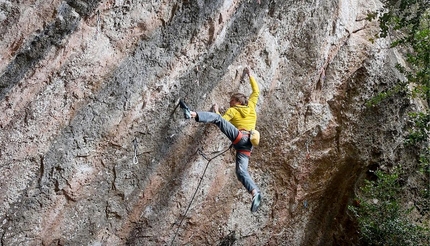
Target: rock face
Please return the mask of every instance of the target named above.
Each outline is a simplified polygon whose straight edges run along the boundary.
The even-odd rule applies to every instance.
[[[1,0],[0,5],[0,196],[0,225],[1,245],[325,245],[357,243],[356,230],[347,209],[358,180],[373,166],[408,160],[402,145],[406,113],[410,102],[394,98],[390,102],[371,108],[365,106],[366,101],[398,79],[394,65],[401,61],[383,40],[369,41],[378,31],[377,23],[366,20],[367,13],[381,8],[380,1],[364,0],[265,0],[261,1],[239,0],[210,1],[124,0],[9,1]],[[264,202],[258,213],[250,213],[251,197],[236,179],[233,150],[210,160],[230,145],[229,141],[216,127],[185,120],[176,103],[183,97],[192,109],[208,110],[215,101],[227,108],[230,94],[235,91],[250,94],[250,84],[239,79],[244,67],[250,67],[261,89],[257,126],[261,134],[261,144],[253,150],[249,171],[262,191]]]

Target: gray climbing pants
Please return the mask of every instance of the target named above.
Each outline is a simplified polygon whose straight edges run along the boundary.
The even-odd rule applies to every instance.
[[[252,151],[252,145],[248,136],[250,135],[244,134],[242,138],[238,143],[232,146],[236,149],[236,173],[238,180],[242,183],[250,194],[255,188],[258,192],[259,190],[258,188],[252,179],[248,171],[249,156],[243,153],[239,152],[241,150]],[[233,142],[239,134],[239,131],[234,125],[222,118],[222,116],[218,114],[210,112],[197,112],[197,117],[194,119],[198,122],[205,123],[212,123],[218,126],[221,131]]]

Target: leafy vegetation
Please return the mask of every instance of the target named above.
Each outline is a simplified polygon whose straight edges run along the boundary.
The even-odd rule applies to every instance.
[[[423,208],[421,212],[429,214],[430,207],[429,203],[430,193],[430,114],[429,108],[430,104],[430,0],[384,0],[385,8],[383,13],[371,13],[368,18],[372,19],[379,16],[380,28],[379,37],[394,39],[391,45],[404,51],[406,59],[406,66],[397,65],[397,69],[405,76],[406,81],[398,81],[394,87],[387,91],[380,93],[367,103],[367,106],[374,106],[387,98],[397,94],[407,95],[422,101],[425,106],[409,114],[411,124],[410,132],[404,143],[415,148],[419,156],[418,171],[422,173],[428,185],[418,193],[420,204]],[[356,217],[360,228],[361,243],[365,245],[425,245],[430,242],[429,225],[424,223],[420,226],[408,217],[412,208],[407,209],[401,201],[401,196],[405,189],[399,182],[399,174],[403,171],[401,165],[389,173],[385,173],[380,170],[375,172],[376,181],[366,180],[357,198],[360,202],[360,206],[350,208]]]
[[[360,202],[359,206],[350,206],[349,208],[358,219],[360,231],[360,242],[364,245],[422,245],[427,242],[428,230],[427,228],[419,226],[408,220],[408,215],[412,209],[401,206],[400,199],[402,188],[398,181],[400,169],[395,169],[393,173],[387,174],[379,170],[374,173],[377,177],[377,181],[372,181],[366,180],[364,185],[361,190]]]
[[[366,101],[366,106],[369,107],[377,105],[382,102],[386,99],[395,95],[398,94],[405,92],[407,87],[407,84],[399,81],[399,83],[395,86],[389,90],[382,92],[378,94],[372,98],[367,102]]]

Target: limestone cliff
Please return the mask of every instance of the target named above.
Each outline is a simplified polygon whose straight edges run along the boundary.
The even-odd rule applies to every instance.
[[[163,0],[74,0],[30,1],[1,0],[0,7],[0,223],[1,245],[317,245],[354,244],[357,238],[354,225],[346,211],[357,182],[370,167],[408,159],[402,144],[406,114],[410,106],[408,101],[394,99],[388,104],[372,108],[364,107],[367,100],[396,81],[398,77],[394,66],[400,59],[384,40],[369,41],[378,31],[377,23],[366,20],[367,13],[381,8],[381,2],[374,0],[261,0],[228,0],[220,1],[198,0],[171,1]],[[249,83],[239,80],[244,67],[250,68],[262,90],[258,106],[258,128],[261,134],[261,145],[253,150],[249,171],[261,189],[264,198],[262,208],[256,213],[250,213],[250,196],[236,179],[233,153],[229,151],[211,161],[199,188],[198,184],[210,157],[228,148],[230,143],[215,126],[201,124],[185,119],[176,106],[179,98],[184,98],[192,109],[208,110],[215,101],[227,108],[230,92],[250,93]],[[198,192],[184,218],[184,214],[197,187]]]

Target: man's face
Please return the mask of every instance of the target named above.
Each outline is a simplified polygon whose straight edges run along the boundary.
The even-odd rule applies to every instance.
[[[236,105],[237,103],[237,101],[233,98],[231,98],[230,103],[230,107],[232,107]]]

